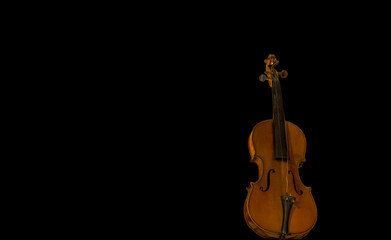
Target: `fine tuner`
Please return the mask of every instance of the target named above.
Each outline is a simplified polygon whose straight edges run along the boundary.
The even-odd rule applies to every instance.
[[[279,62],[276,58],[274,54],[269,54],[268,58],[264,60],[264,62],[266,65],[264,74],[259,75],[259,79],[261,82],[265,82],[267,79],[269,82],[269,86],[272,87],[273,78],[278,79],[278,75],[279,76],[282,78],[287,78],[288,74],[289,73],[285,70],[280,71],[282,72],[277,72],[274,68]]]

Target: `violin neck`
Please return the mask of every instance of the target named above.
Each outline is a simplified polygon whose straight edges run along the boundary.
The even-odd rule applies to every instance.
[[[284,114],[282,97],[280,83],[278,78],[273,80],[272,89],[273,114],[274,139],[275,160],[281,160],[285,161],[288,160],[287,140],[286,136],[285,119]]]

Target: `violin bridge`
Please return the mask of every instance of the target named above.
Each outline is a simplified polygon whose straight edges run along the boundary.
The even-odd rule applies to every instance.
[[[287,235],[290,235],[288,227],[289,223],[289,218],[293,204],[296,198],[292,196],[286,195],[282,195],[281,198],[283,206],[283,219],[282,226],[280,234],[280,239],[285,239],[286,234]]]

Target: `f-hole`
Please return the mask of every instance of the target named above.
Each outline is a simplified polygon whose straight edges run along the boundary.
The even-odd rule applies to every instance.
[[[270,169],[268,172],[267,181],[267,186],[265,190],[262,189],[264,189],[262,185],[260,188],[260,190],[264,192],[265,192],[269,189],[270,185],[270,175],[271,171],[273,173],[275,173],[275,170],[274,169]]]
[[[294,188],[296,193],[299,195],[302,195],[303,193],[303,191],[301,190],[298,191],[296,187],[295,181],[295,177],[293,173],[294,172],[288,171],[288,174],[292,174]]]

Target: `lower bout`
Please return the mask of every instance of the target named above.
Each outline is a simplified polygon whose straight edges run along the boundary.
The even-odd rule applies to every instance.
[[[279,239],[280,237],[280,231],[270,231],[260,226],[254,219],[251,214],[249,203],[251,194],[252,191],[254,186],[252,182],[252,184],[248,189],[248,194],[246,198],[245,203],[243,208],[244,218],[249,228],[251,229],[259,236],[266,239]],[[295,229],[298,226],[290,225],[292,232],[288,235],[286,235],[284,239],[301,239],[307,235],[309,234],[315,224],[312,225],[312,226],[304,231],[300,232],[296,232]],[[316,216],[315,218],[315,223],[316,221]]]

